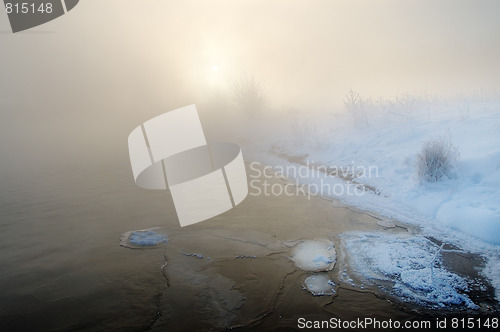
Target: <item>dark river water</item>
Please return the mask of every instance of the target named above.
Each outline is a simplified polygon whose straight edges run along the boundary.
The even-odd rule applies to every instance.
[[[373,287],[361,289],[339,281],[339,264],[325,274],[336,283],[336,295],[314,296],[302,288],[304,279],[312,273],[297,269],[289,258],[294,241],[319,238],[329,239],[338,247],[340,243],[338,234],[350,230],[372,231],[380,229],[375,218],[317,197],[308,200],[305,196],[285,197],[250,196],[237,207],[208,221],[183,228],[179,226],[170,194],[166,191],[150,191],[135,187],[129,168],[102,167],[91,169],[82,166],[81,169],[40,171],[37,176],[21,177],[3,176],[0,204],[0,331],[110,331],[139,331],[152,330],[165,331],[222,330],[226,329],[261,330],[298,329],[298,319],[315,320],[373,318],[384,320],[420,320],[451,314],[425,310],[414,305],[402,303]],[[168,243],[153,249],[131,249],[119,245],[123,232],[151,228],[168,236]],[[192,254],[204,255],[200,259]]]

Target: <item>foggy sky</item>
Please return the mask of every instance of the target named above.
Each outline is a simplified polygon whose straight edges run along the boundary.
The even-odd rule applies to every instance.
[[[15,35],[10,32],[7,15],[0,14],[0,149],[2,170],[56,158],[60,164],[78,162],[81,155],[127,159],[126,138],[131,130],[149,118],[174,108],[198,102],[218,89],[224,89],[232,78],[245,73],[252,73],[260,78],[274,107],[334,107],[340,104],[349,87],[371,97],[388,97],[407,92],[447,94],[482,89],[499,88],[500,68],[500,1],[490,0],[409,1],[401,0],[384,1],[228,0],[169,1],[165,0],[84,0],[68,14],[39,27]],[[219,71],[213,72],[212,66],[218,66]]]

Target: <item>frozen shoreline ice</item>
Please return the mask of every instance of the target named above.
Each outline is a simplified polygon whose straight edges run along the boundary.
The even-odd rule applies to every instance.
[[[356,276],[381,287],[406,301],[433,308],[452,307],[465,307],[471,309],[479,308],[468,296],[469,285],[472,281],[446,269],[443,265],[440,253],[440,247],[428,239],[422,236],[414,236],[406,234],[388,234],[377,232],[348,232],[340,235],[345,248],[348,264]],[[392,291],[386,289],[387,283],[392,284]]]
[[[409,113],[399,114],[392,104],[378,105],[370,113],[369,125],[360,127],[352,124],[351,113],[315,114],[310,112],[292,119],[299,127],[302,120],[308,122],[299,138],[292,132],[287,138],[285,131],[290,134],[290,128],[279,128],[277,137],[271,137],[265,142],[249,145],[245,151],[252,159],[277,168],[300,169],[306,162],[342,170],[352,166],[376,166],[377,173],[373,176],[351,174],[353,179],[338,176],[301,176],[299,171],[289,172],[290,178],[306,188],[310,186],[340,189],[344,194],[329,193],[320,190],[319,194],[337,199],[347,205],[405,223],[419,226],[423,235],[458,245],[471,252],[480,254],[488,260],[482,274],[490,279],[496,290],[496,299],[500,301],[500,244],[500,154],[500,100],[452,100],[441,102],[417,98]],[[448,134],[452,143],[458,147],[460,158],[455,175],[435,183],[420,183],[416,177],[416,155],[421,151],[423,143],[429,139]],[[358,184],[375,188],[376,192],[368,190],[361,195],[348,194]],[[465,102],[467,106],[467,112],[462,111]]]

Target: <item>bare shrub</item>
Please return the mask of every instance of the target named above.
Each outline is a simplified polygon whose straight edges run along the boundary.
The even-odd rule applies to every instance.
[[[368,113],[368,109],[374,103],[369,99],[363,99],[358,92],[354,91],[354,90],[350,88],[344,99],[344,105],[347,111],[349,111],[353,117],[354,125],[360,127],[369,125]]]
[[[263,108],[265,104],[266,100],[262,83],[260,80],[253,75],[242,75],[236,79],[234,79],[230,85],[230,89],[232,94],[233,101],[242,108],[247,111],[257,111]]]
[[[453,171],[458,161],[459,157],[458,148],[452,144],[449,138],[443,137],[436,137],[425,142],[420,153],[417,156],[417,176],[421,181],[430,182],[434,182],[438,181],[444,177],[451,177]]]
[[[297,118],[292,118],[290,126],[291,135],[295,140],[297,142],[318,142],[320,139],[320,135],[316,125],[310,125],[309,121],[300,120]]]

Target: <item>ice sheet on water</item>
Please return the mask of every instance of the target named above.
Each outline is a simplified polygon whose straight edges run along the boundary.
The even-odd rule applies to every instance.
[[[473,308],[478,308],[467,295],[468,287],[468,280],[444,268],[438,251],[439,247],[427,238],[420,236],[399,235],[391,234],[354,232],[341,234],[347,257],[350,261],[351,267],[355,274],[376,284],[381,285],[388,282],[393,283],[393,293],[404,300],[431,307],[462,306]]]
[[[123,234],[121,238],[120,245],[125,247],[132,248],[155,248],[163,243],[167,243],[168,239],[166,235],[157,232],[153,229],[146,229],[144,230],[140,230],[130,231]]]
[[[300,269],[308,271],[326,271],[330,270],[334,267],[336,260],[336,254],[334,244],[330,241],[323,239],[319,239],[315,240],[309,240],[300,242],[295,248],[291,257],[297,267]]]
[[[378,225],[385,228],[394,228],[396,227],[395,223],[392,222],[388,220],[380,220],[377,222],[377,226]]]
[[[328,277],[324,275],[316,274],[317,275],[312,275],[305,279],[304,284],[304,288],[312,294],[316,296],[327,295],[331,295],[335,294],[335,283],[328,278]]]
[[[129,238],[130,243],[140,246],[152,246],[160,244],[160,243],[167,242],[167,238],[166,235],[158,233],[152,230],[145,231],[136,231],[132,232]]]
[[[205,257],[203,254],[197,253],[188,253],[183,251],[179,251],[182,255],[190,257],[194,257],[200,259],[204,259]],[[209,260],[210,260],[210,257],[206,257]]]

